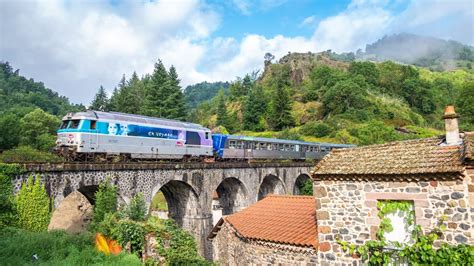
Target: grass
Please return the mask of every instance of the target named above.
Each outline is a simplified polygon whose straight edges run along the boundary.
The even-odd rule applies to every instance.
[[[151,207],[149,207],[153,210],[168,211],[168,207],[164,194],[160,191],[158,191],[155,195],[152,200]]]
[[[4,228],[0,230],[0,264],[5,265],[108,265],[141,265],[139,258],[135,255],[123,253],[116,256],[107,256],[95,250],[92,233],[69,234],[63,231],[42,232],[36,233],[14,228]],[[38,259],[32,259],[36,253]]]

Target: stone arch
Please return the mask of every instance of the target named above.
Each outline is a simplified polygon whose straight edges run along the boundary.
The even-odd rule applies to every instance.
[[[89,202],[91,205],[95,205],[95,193],[98,191],[99,185],[89,185],[85,186],[82,186],[78,189],[76,190],[86,197]],[[64,195],[64,197],[67,197],[69,195]]]
[[[293,194],[296,195],[301,195],[301,194],[300,190],[304,183],[308,180],[312,181],[311,180],[310,176],[306,174],[301,174],[296,178],[293,189]]]
[[[185,227],[185,218],[198,217],[199,206],[197,193],[195,191],[190,185],[183,181],[171,180],[162,186],[154,188],[152,195],[153,196],[160,191],[162,192],[165,198],[168,208],[168,217],[174,220],[180,227]]]
[[[220,206],[222,211],[222,215],[229,215],[236,212],[245,207],[245,205],[247,194],[247,190],[244,184],[238,179],[234,177],[229,177],[222,180],[215,190],[217,195],[217,200]],[[215,214],[215,210],[213,205],[213,215]]]
[[[286,189],[284,184],[282,180],[276,176],[274,175],[267,175],[262,181],[259,187],[258,197],[257,200],[261,200],[269,194],[277,194],[282,195],[286,194]]]

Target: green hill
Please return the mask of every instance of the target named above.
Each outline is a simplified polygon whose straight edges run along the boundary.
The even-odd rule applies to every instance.
[[[267,63],[262,75],[246,84],[242,78],[231,83],[228,95],[221,94],[208,101],[202,103],[191,113],[190,120],[212,128],[223,126],[232,133],[269,137],[301,139],[312,141],[329,141],[364,145],[389,141],[423,137],[441,134],[443,129],[442,113],[445,105],[456,104],[457,111],[462,115],[461,126],[463,130],[474,130],[473,111],[471,106],[474,106],[473,87],[474,74],[464,69],[442,72],[436,72],[414,66],[398,64],[390,61],[380,63],[351,61],[351,55],[338,55],[329,51],[321,53],[290,53],[282,58],[276,63]]]

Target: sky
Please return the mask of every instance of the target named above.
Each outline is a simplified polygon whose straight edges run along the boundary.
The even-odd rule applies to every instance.
[[[24,76],[43,82],[47,87],[69,98],[72,102],[88,105],[101,85],[111,92],[125,73],[127,79],[135,70],[139,76],[152,72],[155,63],[160,58],[166,67],[175,66],[183,87],[204,81],[231,81],[253,71],[262,69],[265,53],[270,52],[278,59],[290,52],[317,52],[331,49],[337,52],[356,51],[384,36],[403,32],[454,40],[474,46],[474,0],[468,0],[247,0],[156,0],[150,1],[128,0],[40,0],[0,0],[0,61],[7,61]]]

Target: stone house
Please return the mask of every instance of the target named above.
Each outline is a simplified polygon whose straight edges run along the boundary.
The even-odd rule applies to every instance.
[[[208,237],[212,241],[213,249],[213,259],[217,264],[232,265],[271,265],[275,264],[292,265],[312,265],[317,264],[317,245],[316,208],[314,198],[310,196],[286,196],[270,195],[245,209],[231,215],[221,218]]]
[[[316,212],[318,232],[318,250],[319,260],[339,265],[360,264],[360,259],[352,257],[343,252],[336,238],[355,244],[361,244],[368,240],[375,240],[380,224],[377,205],[379,201],[395,200],[411,202],[415,213],[414,222],[421,227],[424,232],[429,232],[437,226],[439,219],[443,216],[446,220],[447,229],[441,239],[433,244],[438,245],[442,241],[454,244],[461,243],[474,244],[473,226],[474,212],[474,132],[460,134],[457,127],[457,116],[452,109],[445,113],[446,136],[404,141],[346,149],[334,150],[319,163],[312,175],[314,182],[314,196],[316,200]]]

